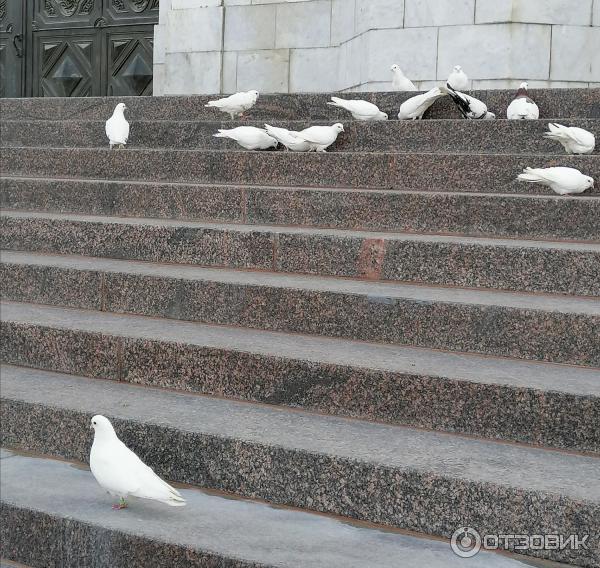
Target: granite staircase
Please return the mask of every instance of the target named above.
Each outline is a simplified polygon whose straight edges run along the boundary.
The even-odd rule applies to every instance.
[[[545,120],[464,122],[446,100],[423,122],[358,124],[326,104],[326,95],[263,96],[245,123],[302,126],[342,119],[347,130],[327,155],[244,151],[210,134],[231,124],[204,107],[203,96],[128,99],[131,139],[127,149],[108,151],[103,122],[111,114],[115,99],[1,100],[2,209],[2,558],[43,567],[220,566],[442,567],[599,566],[600,557],[600,154],[572,157],[542,137],[549,118],[600,133],[600,90],[533,92]],[[122,439],[162,476],[182,486],[189,507],[175,510],[139,501],[117,514],[85,468],[91,441],[89,418],[97,412],[110,417]],[[447,541],[456,529],[469,526],[484,534],[590,535],[586,547],[481,553],[467,561],[453,554]],[[575,197],[558,197],[545,188],[514,181],[523,166],[573,165],[597,180],[594,191]],[[394,117],[404,94],[375,93],[366,95]],[[501,116],[513,93],[492,91],[478,94]]]

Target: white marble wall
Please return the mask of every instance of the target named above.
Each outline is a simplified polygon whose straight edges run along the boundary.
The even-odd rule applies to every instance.
[[[455,64],[461,64],[471,79],[473,88],[513,88],[526,78],[532,87],[577,87],[600,86],[600,0],[161,0],[159,25],[155,28],[154,65],[154,94],[179,94],[224,93],[253,88],[263,92],[296,92],[389,90],[391,77],[389,69],[392,63],[398,63],[418,87],[425,89],[444,80]]]

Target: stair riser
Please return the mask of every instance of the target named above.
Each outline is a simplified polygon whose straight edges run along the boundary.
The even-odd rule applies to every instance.
[[[331,414],[417,427],[582,451],[600,451],[600,433],[596,426],[600,420],[600,400],[594,397],[443,378],[419,373],[412,374],[270,356],[183,343],[143,339],[37,325],[5,322],[2,333],[2,360],[7,363],[53,371],[122,381],[137,384],[301,408]]]
[[[14,119],[44,119],[53,118],[105,120],[110,117],[117,102],[115,98],[40,98],[4,100],[0,103],[0,115]],[[265,120],[301,120],[305,119],[322,120],[348,120],[350,114],[326,104],[330,99],[331,94],[294,94],[290,95],[261,95],[255,107],[246,113],[246,119]],[[217,120],[227,116],[215,109],[205,107],[206,102],[220,96],[188,96],[184,97],[120,97],[118,101],[124,101],[128,108],[125,115],[131,120]],[[600,89],[545,89],[530,91],[530,95],[538,104],[543,118],[575,117],[580,118],[600,118]],[[416,93],[372,92],[343,94],[340,98],[368,100],[376,104],[392,118],[396,117],[403,101],[415,95]],[[472,95],[486,102],[488,108],[502,118],[506,116],[506,109],[515,96],[516,90],[473,91]],[[442,98],[426,114],[426,118],[461,118],[460,113],[449,98]]]
[[[600,293],[600,254],[594,251],[585,251],[440,242],[431,242],[338,236],[248,231],[230,229],[86,222],[37,218],[19,218],[3,217],[2,222],[2,247],[7,249],[199,265],[371,279],[376,279],[474,287],[594,295]]]
[[[484,155],[353,153],[302,154],[276,151],[254,152],[193,151],[128,149],[122,150],[92,149],[4,148],[2,165],[4,174],[26,176],[183,182],[297,186],[383,188],[419,190],[528,193],[553,194],[550,189],[515,181],[525,167],[572,166],[600,181],[600,156],[553,156]],[[599,182],[592,192],[600,192]]]
[[[491,306],[483,306],[361,295],[178,279],[107,272],[82,271],[4,263],[1,269],[4,299],[79,308],[100,309],[111,312],[163,317],[206,323],[388,343],[454,351],[460,351],[570,364],[600,366],[600,347],[596,340],[600,335],[600,317]]]
[[[14,178],[2,179],[1,205],[3,209],[10,209],[134,217],[165,218],[316,227],[425,233],[465,234],[475,236],[486,236],[594,240],[600,240],[600,199],[565,199],[561,197],[518,197],[444,194],[338,191],[330,191],[286,188],[277,189],[238,187],[96,182],[73,180],[52,181]]]
[[[447,152],[551,154],[560,154],[564,152],[560,144],[544,138],[544,133],[548,130],[546,121],[500,121],[490,122],[466,121],[437,121],[406,122],[394,121],[371,123],[347,122],[343,133],[332,147],[330,151],[359,152]],[[140,148],[241,149],[233,140],[213,138],[218,129],[242,126],[265,127],[263,122],[235,122],[221,121],[193,122],[144,121],[130,123],[129,147]],[[103,147],[108,145],[104,121],[8,121],[0,124],[2,135],[0,139],[3,146],[66,147]],[[567,125],[585,128],[600,137],[600,120],[569,120]],[[299,131],[312,123],[305,121],[272,121],[273,125]]]
[[[32,566],[70,568],[96,568],[110,565],[110,568],[146,568],[150,566],[177,568],[217,567],[228,568],[266,568],[265,566],[230,558],[180,545],[158,541],[114,529],[93,525],[73,519],[52,516],[39,511],[21,508],[7,503],[2,503],[2,557]],[[111,564],[102,564],[100,559],[105,559]]]
[[[484,534],[544,534],[544,528],[551,526],[559,534],[595,534],[600,508],[592,502],[582,502],[541,492],[526,491],[375,464],[304,451],[262,445],[238,439],[228,439],[110,417],[122,440],[160,475],[168,479],[236,493],[243,496],[267,499],[271,502],[300,507],[447,537],[467,520],[469,526],[476,526]],[[65,409],[46,407],[20,401],[2,400],[2,419],[6,446],[87,462],[91,441],[88,414]],[[577,563],[590,566],[597,558],[597,550],[585,551],[555,551],[531,552],[554,560],[568,561],[577,559]]]

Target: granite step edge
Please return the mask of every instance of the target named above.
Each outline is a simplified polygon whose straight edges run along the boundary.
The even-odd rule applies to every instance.
[[[4,449],[1,462],[6,466],[3,482],[3,517],[6,524],[4,548],[12,557],[45,566],[61,564],[62,568],[79,568],[78,558],[97,555],[96,542],[108,543],[102,552],[110,558],[125,557],[137,565],[155,565],[185,568],[197,563],[218,561],[220,566],[242,567],[273,566],[293,568],[308,564],[328,568],[361,568],[367,564],[373,568],[409,568],[403,559],[409,558],[410,565],[419,568],[459,568],[461,559],[453,555],[447,542],[418,534],[393,531],[388,527],[364,524],[346,519],[283,508],[273,508],[267,504],[186,486],[178,487],[189,503],[173,515],[150,502],[133,500],[129,509],[115,514],[108,505],[108,499],[96,484],[86,466],[77,462],[57,461],[47,456],[19,454]],[[475,562],[472,568],[524,568],[518,557],[497,557],[484,551]],[[61,548],[47,546],[48,535],[62,533],[65,543]],[[4,560],[0,564],[1,568],[27,568]],[[28,536],[17,528],[24,525],[30,528]],[[32,489],[26,493],[22,492],[23,480]],[[539,560],[534,566],[551,566]],[[49,485],[53,489],[51,498],[46,489]],[[193,531],[197,527],[204,527],[203,532]],[[77,502],[72,498],[75,491],[78,495]]]
[[[277,406],[302,408],[329,414],[514,441],[585,451],[600,451],[599,433],[593,426],[600,418],[600,369],[570,366],[443,351],[226,327],[187,322],[32,305],[4,303],[2,360],[11,364],[196,393],[264,403]]]
[[[183,401],[184,396],[161,392],[157,399],[149,389],[132,388],[117,383],[97,385],[97,380],[58,376],[31,379],[31,371],[13,381],[3,373],[4,442],[9,446],[85,462],[90,443],[88,423],[91,413],[102,412],[111,418],[123,440],[168,479],[236,493],[245,496],[446,537],[454,531],[456,523],[480,527],[489,535],[509,526],[516,533],[525,526],[539,534],[548,522],[559,532],[591,534],[600,513],[600,486],[597,481],[599,458],[468,439],[329,418],[322,433],[323,418],[255,408],[234,408],[228,401],[194,401],[193,407]],[[573,560],[582,565],[592,565],[599,554],[594,542],[588,551],[531,552],[556,561]],[[516,494],[530,505],[524,509],[513,504]],[[414,455],[415,449],[427,447],[426,456]],[[578,508],[577,521],[566,512]],[[447,461],[448,445],[452,448],[453,461]],[[166,450],[170,446],[179,448],[176,456]],[[42,399],[42,388],[52,393]],[[54,436],[47,436],[49,423]],[[390,502],[390,493],[398,496]]]

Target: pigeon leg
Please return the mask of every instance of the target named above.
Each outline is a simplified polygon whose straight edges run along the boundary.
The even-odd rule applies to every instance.
[[[119,149],[124,149],[125,147],[125,145],[124,144],[120,144],[119,147]]]
[[[127,508],[127,504],[124,498],[122,497],[120,497],[120,499],[119,504],[114,505],[112,506],[113,510],[120,510],[126,508]]]

